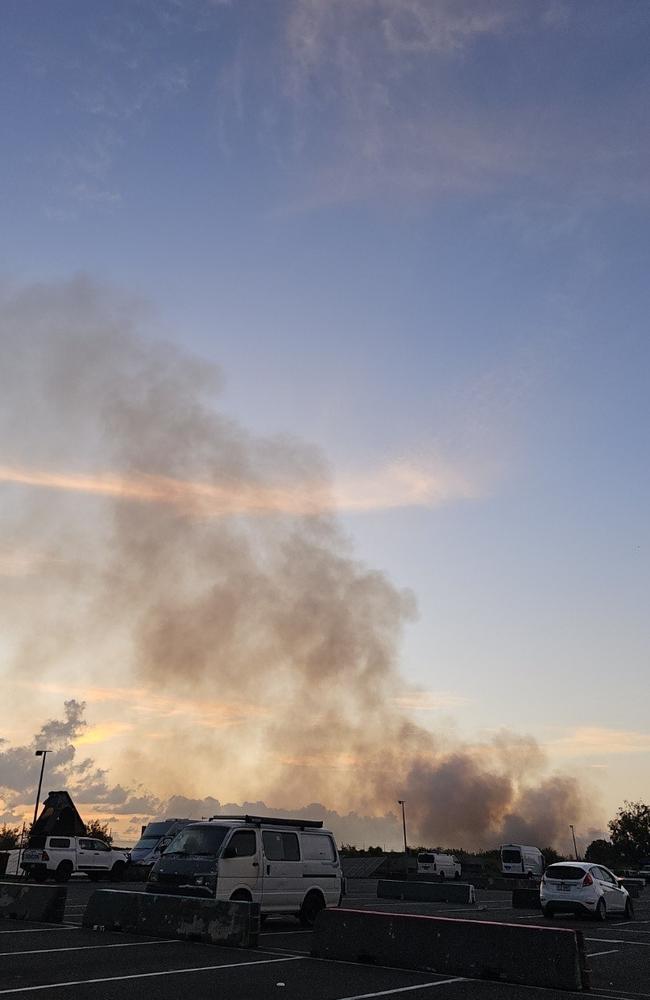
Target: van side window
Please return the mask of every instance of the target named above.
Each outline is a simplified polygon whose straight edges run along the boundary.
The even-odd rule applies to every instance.
[[[298,838],[295,833],[282,833],[283,853],[284,860],[291,861],[300,861],[300,852]]]
[[[262,835],[264,851],[266,858],[271,861],[276,860],[283,860],[282,836],[279,832],[271,831],[264,831]]]
[[[69,838],[51,837],[49,840],[49,847],[54,849],[57,848],[70,848],[70,842]]]
[[[300,861],[300,853],[297,834],[293,833],[286,833],[271,831],[264,831],[262,835],[265,857],[270,860]]]
[[[237,857],[247,857],[254,856],[257,852],[257,848],[256,835],[254,830],[243,830],[235,833],[228,844],[229,848],[234,851]]]
[[[323,834],[305,834],[301,837],[303,857],[304,860],[320,860],[331,861],[335,860],[334,846],[330,836]]]

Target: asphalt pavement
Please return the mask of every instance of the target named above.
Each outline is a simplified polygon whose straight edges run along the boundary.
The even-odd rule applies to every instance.
[[[81,921],[86,902],[96,886],[75,878],[69,885],[65,925],[59,926],[0,920],[0,996],[68,997],[72,1000],[139,1000],[144,995],[153,1000],[176,1000],[181,994],[195,1000],[366,1000],[371,998],[403,996],[412,1000],[562,1000],[578,994],[367,965],[314,959],[310,956],[311,936],[295,919],[268,918],[263,928],[258,949],[249,950],[82,929]],[[591,996],[617,1000],[650,1000],[650,892],[647,900],[637,900],[634,921],[611,920],[603,924],[569,918],[556,918],[552,925],[578,927],[585,936],[592,982]],[[376,880],[352,880],[344,905],[349,908],[441,915],[513,923],[547,924],[539,912],[512,910],[508,893],[483,891],[475,907],[376,900]],[[143,886],[127,884],[118,887],[137,891]]]

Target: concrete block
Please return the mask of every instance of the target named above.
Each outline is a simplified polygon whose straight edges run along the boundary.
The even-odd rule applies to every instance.
[[[96,890],[90,898],[83,916],[83,927],[99,930],[114,930],[166,938],[179,938],[229,946],[246,948],[257,947],[260,922],[260,905],[241,901],[225,902],[201,898],[115,890]]]
[[[311,955],[324,959],[374,963],[423,971],[556,989],[579,990],[589,988],[582,932],[570,929],[508,924],[481,921],[340,909],[322,910],[316,919]]]
[[[419,882],[407,881],[379,880],[377,887],[377,898],[394,899],[409,901],[427,901],[457,903],[475,903],[476,899],[474,885],[453,881]]]
[[[27,883],[24,879],[20,881],[8,882],[0,882],[0,917],[19,919],[42,922],[63,923],[68,888],[64,885],[35,885]]]
[[[515,888],[512,892],[512,904],[513,908],[520,908],[541,910],[540,893],[538,888]]]

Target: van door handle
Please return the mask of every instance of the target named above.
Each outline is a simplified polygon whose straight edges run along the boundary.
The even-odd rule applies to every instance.
[[[259,867],[259,863],[257,861],[253,861],[252,863],[252,867]]]

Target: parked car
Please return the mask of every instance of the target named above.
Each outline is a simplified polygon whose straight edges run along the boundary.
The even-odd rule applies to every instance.
[[[631,919],[633,915],[632,903],[627,890],[619,882],[616,876],[606,867],[585,862],[563,862],[550,865],[543,875],[540,886],[540,901],[543,915],[551,918],[557,913],[569,912],[576,914],[588,914],[599,920],[605,920],[608,915],[615,914],[623,915]]]
[[[31,837],[29,845],[22,857],[21,866],[28,876],[39,879],[51,877],[60,882],[66,882],[74,872],[81,872],[86,874],[93,880],[109,878],[117,882],[123,878],[128,860],[128,852],[112,848],[104,842],[94,838],[80,837],[48,836],[49,837]]]
[[[418,854],[417,859],[417,874],[429,874],[443,881],[446,877],[459,879],[461,875],[461,862],[453,855],[431,852],[423,852]]]
[[[209,821],[189,825],[179,832],[152,869],[145,888],[147,892],[200,896],[220,900],[240,900],[260,903],[262,916],[274,913],[296,914],[304,925],[312,926],[320,909],[340,905],[343,887],[341,866],[333,834],[322,828],[322,822],[247,816],[217,816]]]

